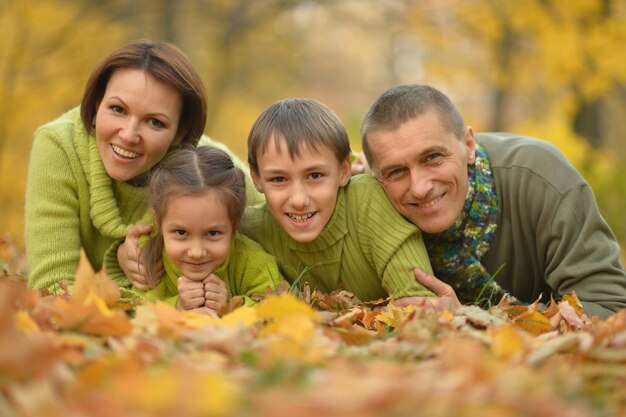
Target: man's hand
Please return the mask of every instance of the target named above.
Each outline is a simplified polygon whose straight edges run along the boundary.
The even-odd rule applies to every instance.
[[[205,299],[204,306],[212,310],[217,314],[222,309],[220,308],[228,303],[228,292],[224,282],[212,272],[208,277],[203,280],[204,286],[204,297]]]
[[[436,312],[444,310],[454,311],[461,306],[459,299],[451,286],[439,280],[432,275],[427,274],[415,267],[414,272],[416,278],[421,284],[435,292],[438,297],[403,297],[394,301],[394,305],[403,306],[414,305],[423,307],[427,310]]]
[[[180,310],[194,310],[204,306],[205,302],[204,288],[205,286],[204,282],[191,280],[183,276],[178,278],[177,284],[179,295],[179,297],[176,308]]]
[[[136,224],[130,228],[124,242],[119,247],[117,253],[118,262],[122,270],[131,283],[138,289],[144,291],[148,290],[158,283],[163,274],[163,265],[162,260],[158,261],[156,279],[153,286],[150,286],[147,277],[146,269],[140,258],[140,250],[138,245],[138,241],[141,235],[148,234],[152,231],[152,227],[144,224]]]

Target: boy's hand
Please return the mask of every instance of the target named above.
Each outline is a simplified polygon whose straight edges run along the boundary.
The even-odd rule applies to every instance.
[[[351,170],[351,174],[354,175],[365,173],[371,173],[371,169],[363,153],[353,153],[352,155]]]
[[[217,314],[220,310],[222,306],[227,304],[228,300],[228,292],[224,282],[213,273],[203,280],[204,286],[204,300],[205,298],[204,306],[212,310]]]
[[[117,253],[118,262],[122,270],[133,285],[138,289],[144,291],[149,290],[158,283],[163,274],[163,264],[161,260],[158,263],[156,276],[159,277],[155,281],[153,286],[150,286],[147,277],[145,265],[142,263],[138,241],[141,235],[148,234],[152,231],[152,227],[144,224],[137,224],[130,227],[124,242],[119,247]]]
[[[395,300],[393,304],[400,306],[407,306],[411,304],[423,307],[427,310],[437,312],[444,310],[454,311],[461,306],[461,304],[455,292],[451,286],[431,275],[425,273],[418,268],[414,268],[414,273],[416,278],[420,283],[434,292],[438,297],[405,297]]]
[[[177,286],[179,294],[179,298],[177,304],[177,309],[182,310],[192,310],[204,306],[205,302],[204,289],[204,283],[200,281],[194,281],[182,276],[178,278]]]

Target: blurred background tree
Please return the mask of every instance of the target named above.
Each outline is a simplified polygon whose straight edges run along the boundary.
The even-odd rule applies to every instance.
[[[273,101],[289,96],[305,96],[320,100],[335,110],[347,126],[354,150],[360,150],[359,125],[366,108],[384,89],[399,83],[427,83],[440,89],[451,97],[469,124],[479,131],[504,130],[537,136],[557,144],[592,184],[602,211],[624,246],[626,238],[626,175],[621,168],[626,157],[626,64],[626,0],[405,0],[231,0],[0,0],[0,199],[1,203],[0,232],[8,232],[22,245],[24,187],[33,132],[40,125],[78,104],[89,73],[101,58],[130,39],[141,38],[172,41],[187,53],[203,76],[209,99],[207,134],[227,144],[245,160],[247,131],[259,113]]]

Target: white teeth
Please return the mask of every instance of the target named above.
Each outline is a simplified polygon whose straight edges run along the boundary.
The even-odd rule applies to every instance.
[[[291,219],[296,221],[299,222],[303,222],[307,220],[315,214],[312,212],[305,215],[301,216],[289,213],[287,214]]]
[[[114,152],[119,155],[126,158],[133,159],[140,157],[142,155],[139,153],[134,152],[127,150],[126,150],[114,144],[111,145],[111,146]]]
[[[433,206],[439,202],[441,198],[442,197],[439,197],[427,203],[419,203],[418,206],[422,208],[428,208]]]

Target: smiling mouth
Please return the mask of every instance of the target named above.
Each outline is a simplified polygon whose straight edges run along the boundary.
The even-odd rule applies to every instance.
[[[443,194],[438,197],[427,202],[423,203],[415,203],[413,204],[420,208],[430,208],[434,206],[441,201],[445,194]]]
[[[298,215],[290,213],[285,214],[288,216],[288,217],[296,222],[304,222],[311,218],[311,217],[315,215],[316,212],[311,212],[304,215]]]
[[[119,156],[129,159],[134,159],[138,158],[143,155],[142,154],[124,149],[115,144],[111,144],[111,147],[114,153]]]

